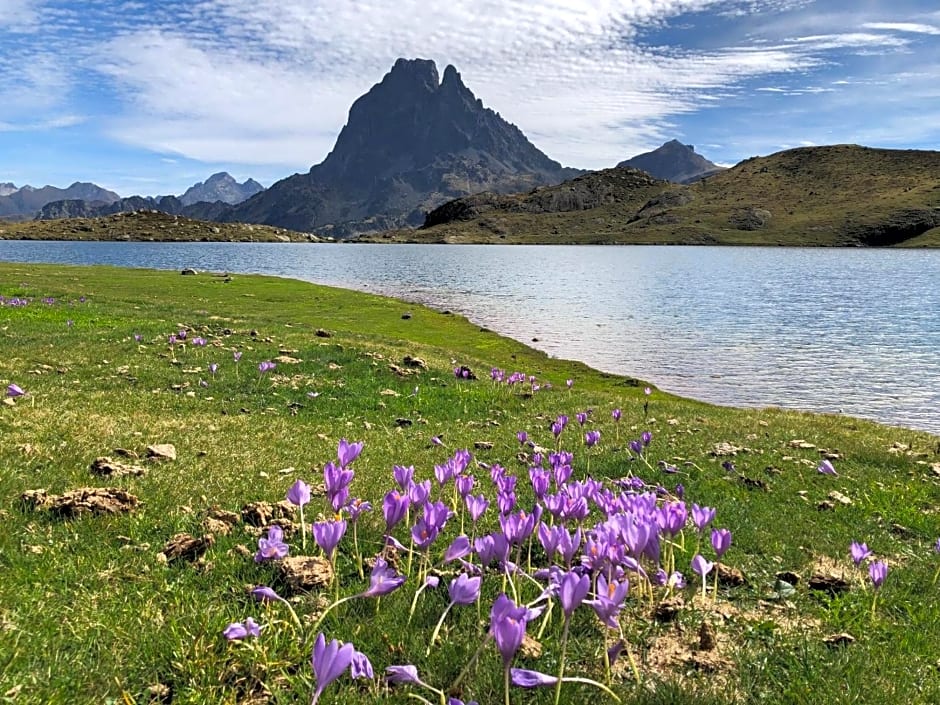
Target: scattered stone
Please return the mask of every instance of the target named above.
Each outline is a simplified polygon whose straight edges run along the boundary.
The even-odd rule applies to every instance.
[[[413,425],[413,420],[406,418],[396,418],[394,423],[396,427],[403,428],[409,427]]]
[[[748,448],[736,446],[729,442],[720,442],[715,444],[710,452],[713,457],[718,457],[735,456],[740,453],[749,452]]]
[[[147,458],[153,460],[164,460],[175,461],[177,457],[175,446],[171,444],[154,444],[147,447]]]
[[[401,315],[401,319],[404,320],[408,320],[412,318],[412,314],[410,312],[406,312]]]
[[[330,562],[323,558],[304,556],[290,556],[283,559],[277,564],[282,578],[291,593],[296,593],[330,585],[333,579],[333,570]]]
[[[657,622],[671,622],[676,619],[685,606],[685,601],[681,594],[677,594],[665,599],[657,605],[654,615]]]
[[[749,478],[743,474],[739,474],[738,477],[739,481],[748,489],[764,491],[768,491],[769,488],[766,482],[760,479]]]
[[[112,451],[116,456],[132,459],[139,459],[138,453],[132,450],[121,448],[116,448]]]
[[[47,509],[51,512],[64,518],[71,518],[84,514],[112,514],[131,511],[141,505],[137,497],[119,488],[95,488],[87,487],[68,491],[61,495],[50,495],[44,490],[28,490],[19,497],[25,505],[32,509]]]
[[[197,269],[191,268],[185,268],[181,270],[181,275],[187,276],[192,275],[197,275],[198,273]]]
[[[542,654],[542,644],[528,634],[525,634],[520,649],[520,653],[523,658],[534,659],[540,658]]]
[[[890,529],[892,534],[901,538],[913,538],[915,534],[911,529],[900,524],[895,522],[891,524]]]
[[[275,356],[274,361],[280,364],[286,364],[295,365],[304,362],[300,359],[295,358],[288,355],[280,355],[276,357]]]
[[[823,638],[823,643],[830,647],[844,647],[855,642],[855,638],[848,633],[844,632],[842,633],[833,634]]]
[[[390,389],[385,389],[379,392],[381,396],[399,397],[400,395],[398,392]]]
[[[795,586],[799,584],[802,578],[799,574],[793,571],[780,571],[775,574],[775,578],[786,582],[792,586]]]
[[[478,450],[491,450],[493,447],[493,443],[488,441],[476,441],[474,444],[474,448]]]
[[[186,533],[177,533],[165,545],[161,553],[165,556],[166,562],[171,563],[178,561],[192,562],[197,560],[215,543],[215,538],[211,534],[198,538]]]
[[[834,568],[820,567],[810,576],[807,583],[810,589],[825,592],[834,596],[841,593],[846,592],[851,588],[851,583],[845,575],[844,571],[838,571]]]
[[[222,521],[210,517],[206,517],[203,522],[203,526],[208,533],[213,536],[219,535],[226,536],[230,534],[232,530],[232,526]]]
[[[104,456],[95,459],[91,464],[90,469],[93,474],[106,477],[119,477],[129,475],[138,476],[142,476],[148,473],[146,469],[136,465],[128,465],[114,461],[110,457]]]
[[[699,639],[698,648],[701,651],[712,651],[716,649],[717,645],[715,631],[713,625],[706,619],[701,622],[698,632]]]
[[[294,515],[295,508],[290,502],[283,500],[275,504],[264,501],[257,501],[244,505],[241,510],[241,518],[247,525],[264,528],[271,524],[277,519],[284,519],[291,520]]]
[[[846,506],[851,506],[853,502],[850,498],[838,491],[832,490],[828,495],[829,500],[836,503]]]
[[[738,587],[742,586],[747,582],[743,572],[736,568],[719,562],[716,567],[718,580],[719,584],[729,587]]]
[[[321,338],[328,338],[332,337],[332,333],[324,329],[320,328],[315,331],[315,336]]]
[[[794,439],[789,442],[788,447],[808,450],[813,449],[817,449],[815,445],[806,441],[802,439]]]
[[[428,365],[422,358],[409,355],[406,355],[402,361],[405,366],[409,368],[415,369],[428,370]]]

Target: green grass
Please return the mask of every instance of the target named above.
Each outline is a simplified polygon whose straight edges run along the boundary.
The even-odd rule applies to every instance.
[[[282,606],[262,608],[245,591],[260,582],[281,588],[273,566],[251,561],[258,540],[240,525],[214,543],[200,563],[161,564],[156,555],[178,531],[203,535],[202,522],[210,505],[236,511],[252,500],[280,501],[296,477],[317,483],[340,438],[365,441],[351,491],[379,506],[395,464],[413,465],[424,480],[457,449],[470,448],[476,461],[502,464],[528,486],[515,432],[524,428],[539,445],[552,446],[548,423],[562,412],[573,418],[562,439],[575,456],[575,477],[618,478],[632,474],[673,489],[681,481],[688,501],[719,508],[716,525],[732,529],[735,541],[724,562],[745,572],[747,585],[718,591],[719,618],[711,605],[686,607],[675,626],[655,623],[636,583],[621,622],[643,679],[636,685],[629,669],[615,669],[612,688],[627,702],[928,703],[940,701],[940,606],[932,580],[940,559],[931,546],[940,533],[938,437],[849,418],[774,410],[719,408],[653,391],[645,419],[643,384],[547,356],[451,315],[389,299],[275,278],[194,276],[136,270],[0,264],[0,295],[33,298],[29,307],[0,307],[0,384],[17,383],[29,393],[0,412],[0,703],[308,703],[314,686],[308,658],[319,595],[300,594],[292,604],[308,629],[296,631]],[[370,657],[378,674],[391,664],[415,663],[425,681],[442,688],[452,683],[484,640],[489,605],[501,586],[498,578],[486,578],[481,621],[473,607],[454,607],[434,649],[425,657],[431,631],[448,599],[444,589],[426,591],[408,623],[414,580],[379,602],[357,599],[337,609],[322,624],[328,637],[352,642]],[[778,570],[809,574],[815,560],[830,558],[852,574],[847,545],[863,540],[892,567],[872,616],[872,590],[862,581],[837,598],[808,589],[804,580],[785,604],[768,601]],[[124,486],[144,503],[135,513],[62,520],[20,502],[23,491],[42,488],[56,494],[81,486]],[[674,662],[654,669],[657,639],[695,634],[703,618],[715,619],[723,661],[716,674]],[[89,474],[92,459],[161,442],[176,444],[177,461],[145,464],[147,476],[106,480]],[[601,630],[589,609],[579,608],[573,621],[567,673],[603,680]],[[459,697],[485,704],[503,702],[499,656],[488,643],[459,690]],[[391,689],[343,677],[326,691],[321,703],[410,702],[407,687]],[[534,374],[554,387],[528,396],[489,382],[491,366]],[[561,625],[556,617],[541,638],[542,657],[516,657],[516,666],[556,671]],[[249,615],[266,625],[261,640],[228,644],[221,629]],[[590,453],[583,447],[574,414],[590,407],[603,439]],[[837,478],[817,474],[818,450],[790,447],[795,438],[840,453]],[[346,536],[339,565],[341,595],[362,590]],[[379,548],[381,511],[365,516],[359,535],[367,556]],[[646,429],[653,431],[648,467],[632,459],[625,445]],[[729,474],[710,453],[719,441],[746,448]],[[208,339],[206,348],[170,347],[166,337],[183,326]],[[298,360],[260,378],[255,365],[283,352]],[[689,529],[677,565],[691,577],[686,599],[696,591],[688,565],[696,539]],[[429,368],[404,377],[391,369],[407,355],[422,357]],[[553,692],[515,690],[512,703],[551,703]],[[566,684],[561,701],[579,704],[599,692]],[[846,630],[857,640],[844,648],[827,647],[822,638]],[[835,489],[853,501],[828,511],[816,508]],[[458,382],[453,365],[468,364],[481,379]],[[667,476],[656,469],[659,459],[678,465],[680,474]],[[321,497],[307,507],[308,520],[327,509]],[[489,486],[488,472],[478,468],[478,489]],[[149,688],[161,685],[172,693],[162,699]],[[610,418],[613,408],[624,409],[619,425]],[[290,539],[292,554],[300,553],[299,537]],[[233,350],[244,352],[236,374]],[[444,543],[458,533],[451,520]]]

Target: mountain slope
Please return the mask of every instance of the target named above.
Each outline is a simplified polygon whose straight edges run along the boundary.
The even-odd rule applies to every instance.
[[[671,140],[655,150],[638,155],[617,165],[619,167],[640,169],[659,179],[686,184],[716,173],[724,169],[695,152],[693,145],[685,145],[676,140]]]
[[[266,223],[303,230],[331,231],[339,235],[423,222],[425,212],[454,197],[486,190],[509,192],[561,181],[580,172],[563,168],[530,143],[520,130],[478,101],[451,65],[446,68],[440,81],[434,61],[399,59],[384,79],[352,104],[347,122],[328,157],[305,174],[294,174],[234,208],[225,219]]]
[[[931,151],[875,149],[849,145],[794,149],[747,161],[688,186],[654,180],[618,179],[622,187],[582,209],[558,207],[540,212],[531,208],[501,207],[498,200],[481,204],[465,198],[445,205],[428,216],[428,227],[417,231],[393,231],[370,238],[378,241],[584,243],[753,244],[817,246],[843,246],[936,245],[935,229],[940,227],[940,152]],[[598,182],[611,182],[611,174],[625,172],[617,168],[589,174],[543,192],[558,195],[580,181],[580,191],[603,188]],[[513,202],[525,203],[532,195],[517,195]]]

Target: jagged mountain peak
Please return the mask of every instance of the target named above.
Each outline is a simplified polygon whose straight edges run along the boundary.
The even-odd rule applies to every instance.
[[[262,185],[250,178],[241,184],[226,171],[214,173],[204,182],[200,182],[192,186],[178,198],[184,206],[189,206],[200,202],[213,203],[221,201],[230,205],[235,205],[244,201],[264,189]]]

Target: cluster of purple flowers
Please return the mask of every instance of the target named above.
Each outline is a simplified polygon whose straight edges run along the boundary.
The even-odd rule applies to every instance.
[[[532,392],[553,389],[550,382],[540,382],[536,376],[523,373],[518,371],[510,373],[498,367],[492,367],[490,373],[491,380],[497,384],[504,384],[511,387],[517,385],[524,385],[528,384]]]

